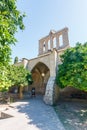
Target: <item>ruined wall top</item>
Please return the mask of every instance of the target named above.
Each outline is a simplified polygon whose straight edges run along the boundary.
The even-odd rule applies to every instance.
[[[69,46],[68,32],[68,28],[66,28],[68,27],[64,28],[56,32],[55,30],[51,30],[49,34],[49,35],[46,36],[39,40],[39,54],[37,55],[41,55],[50,51],[51,50],[52,51],[55,47],[56,49],[57,50],[62,49],[68,46]]]

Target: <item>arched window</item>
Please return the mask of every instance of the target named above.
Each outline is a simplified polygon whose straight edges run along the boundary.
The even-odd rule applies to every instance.
[[[63,38],[61,34],[59,37],[59,45],[60,47],[63,46]]]
[[[48,40],[48,50],[50,50],[50,40]]]
[[[56,48],[56,38],[54,36],[53,41],[53,48]]]
[[[47,51],[46,50],[45,46],[45,42],[44,40],[43,47],[43,52]]]

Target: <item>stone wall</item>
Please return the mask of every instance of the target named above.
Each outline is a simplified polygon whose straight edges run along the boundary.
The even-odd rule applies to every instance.
[[[81,90],[77,89],[73,87],[65,87],[64,89],[60,89],[59,91],[60,95],[59,93],[59,99],[62,100],[68,100],[72,99],[72,94],[78,94],[76,95],[80,94],[84,94],[82,95],[86,96],[86,100],[87,98],[87,92],[85,92]]]
[[[44,97],[44,101],[46,104],[53,105],[53,92],[55,81],[55,77],[50,77],[47,84],[45,93]]]
[[[47,84],[45,93],[44,98],[44,102],[49,105],[53,105],[57,103],[59,95],[59,89],[57,85],[55,83],[55,77],[50,77]]]
[[[55,83],[53,91],[53,105],[56,105],[58,101],[59,97],[59,87],[55,84],[57,83]]]

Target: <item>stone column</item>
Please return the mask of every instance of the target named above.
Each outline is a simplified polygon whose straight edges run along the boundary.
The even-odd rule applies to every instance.
[[[49,57],[50,69],[50,76],[56,76],[56,65],[57,53],[55,49],[53,49],[53,50]]]
[[[65,30],[64,30],[62,34],[63,40],[63,42],[64,46],[68,45],[67,46],[69,45],[68,33],[68,29],[67,29]]]
[[[50,55],[49,59],[50,65],[49,64],[50,70],[50,77],[46,86],[46,90],[44,98],[44,102],[49,105],[53,105],[54,103],[54,93],[53,95],[54,91],[55,84],[56,70],[56,65],[57,53],[54,49]]]
[[[39,41],[39,55],[43,54],[43,42],[41,41]]]
[[[50,49],[54,50],[53,49],[53,39],[51,35],[50,40]]]
[[[46,38],[45,45],[45,52],[48,52],[48,40]]]

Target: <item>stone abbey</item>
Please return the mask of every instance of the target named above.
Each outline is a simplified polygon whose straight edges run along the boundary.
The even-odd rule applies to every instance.
[[[56,101],[58,97],[58,88],[55,83],[56,73],[58,68],[58,64],[60,64],[61,63],[60,56],[64,51],[65,49],[69,48],[68,30],[68,28],[67,27],[57,31],[51,30],[49,34],[41,39],[39,41],[38,56],[36,58],[30,59],[23,58],[21,62],[17,63],[17,65],[21,65],[21,64],[32,73],[32,77],[34,82],[33,83],[29,88],[31,88],[30,89],[34,87],[36,91],[36,94],[41,94],[43,95],[43,99],[46,104],[53,105]]]

